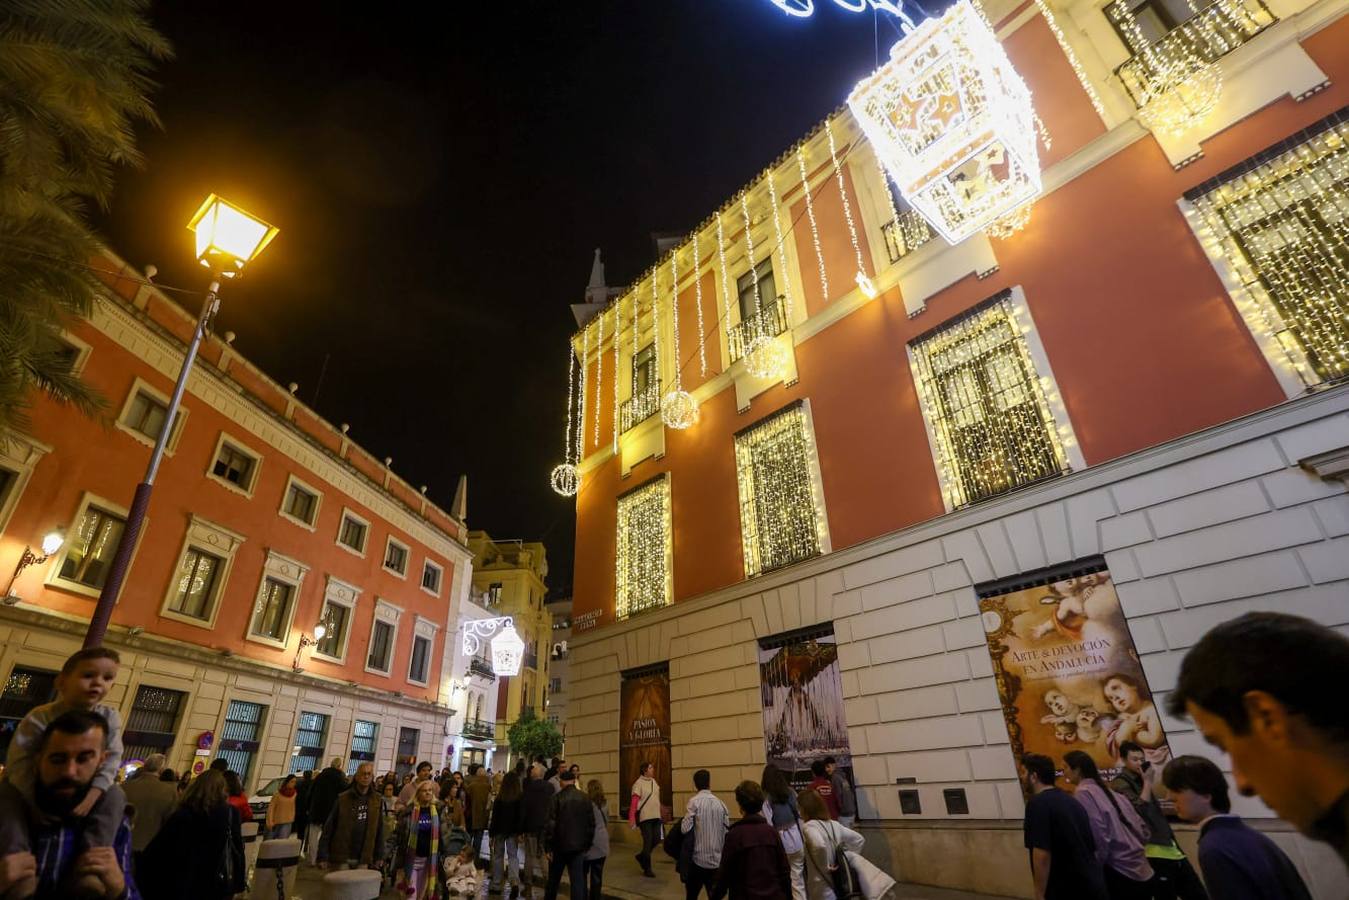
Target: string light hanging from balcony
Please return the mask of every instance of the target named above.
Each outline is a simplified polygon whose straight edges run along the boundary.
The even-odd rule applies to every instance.
[[[1221,71],[1218,64],[1204,59],[1191,45],[1177,41],[1164,41],[1154,45],[1144,37],[1133,11],[1121,0],[1116,0],[1111,6],[1111,15],[1123,30],[1141,65],[1120,67],[1120,76],[1139,107],[1139,117],[1150,129],[1175,137],[1200,124],[1215,108],[1222,92]],[[1191,11],[1196,12],[1194,5],[1190,4]]]
[[[597,317],[596,370],[594,428],[593,444],[598,448],[600,437],[600,420],[602,408],[602,400],[601,393],[602,389],[603,365],[604,313],[602,309]]]
[[[580,481],[576,466],[572,461],[572,451],[573,405],[575,401],[573,364],[575,355],[573,347],[569,339],[567,347],[568,392],[567,397],[567,419],[564,443],[564,462],[558,465],[552,470],[550,479],[553,490],[562,496],[571,497],[577,493]]]
[[[684,430],[697,423],[700,413],[698,402],[690,393],[682,389],[678,287],[679,282],[677,264],[678,248],[675,248],[670,257],[670,266],[672,282],[672,299],[671,308],[672,316],[674,369],[673,378],[673,390],[664,396],[661,403],[661,419],[668,427],[678,430]],[[653,284],[656,276],[653,272]]]
[[[717,247],[720,265],[722,310],[722,322],[729,328],[730,319],[729,314],[728,273],[726,261],[724,231],[721,210],[716,213],[717,239]]]
[[[861,291],[869,300],[877,297],[877,289],[867,274],[862,255],[846,187],[842,169],[839,163],[834,135],[830,121],[826,119],[825,126],[832,165],[838,186],[846,223],[857,266],[857,270],[854,280]]]
[[[797,147],[797,161],[815,253],[817,258],[822,294],[822,303],[829,303],[829,288],[825,262],[820,243],[817,222],[815,215],[807,170],[804,157],[803,147]]]
[[[783,274],[782,296],[786,327],[790,330],[792,323],[792,308],[791,293],[785,245],[780,219],[780,206],[771,170],[766,179],[769,191],[777,249],[779,258],[780,270]]]
[[[699,235],[695,230],[692,241],[693,271],[697,312],[697,324],[700,376],[706,376],[707,368],[705,341],[703,305],[701,283],[702,279],[699,246]]]
[[[614,314],[615,324],[613,336],[613,394],[612,437],[612,452],[617,454],[619,449],[619,424],[620,394],[619,389],[620,375],[620,349],[622,326],[622,310],[621,297],[614,305]]]
[[[788,363],[787,351],[780,338],[770,333],[763,316],[752,230],[752,223],[748,206],[747,191],[741,191],[741,207],[744,226],[749,270],[751,276],[755,307],[754,324],[748,331],[744,353],[745,369],[756,378],[779,381],[787,375]]]

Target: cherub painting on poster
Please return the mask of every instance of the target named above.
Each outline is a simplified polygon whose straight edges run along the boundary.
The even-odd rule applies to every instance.
[[[1046,754],[1062,765],[1063,754],[1075,749],[1089,753],[1103,771],[1118,769],[1120,744],[1130,740],[1143,748],[1147,761],[1159,770],[1170,757],[1170,750],[1109,571],[1099,568],[980,599],[980,607],[1013,750],[1018,759],[1029,752]]]

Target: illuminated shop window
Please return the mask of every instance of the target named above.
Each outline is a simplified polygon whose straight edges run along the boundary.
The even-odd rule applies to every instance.
[[[1349,110],[1343,109],[1304,131],[1188,192],[1185,198],[1194,206],[1191,218],[1210,254],[1225,262],[1234,301],[1256,338],[1308,386],[1345,378],[1349,370],[1349,240]]]
[[[1045,391],[1046,373],[1037,372],[1021,328],[1010,290],[910,344],[910,361],[923,412],[928,425],[947,502],[954,508],[1059,474],[1067,468],[1066,457]]]
[[[735,435],[735,449],[746,577],[752,577],[824,553],[824,514],[818,484],[816,453],[807,408],[801,401],[764,419]]]
[[[668,476],[662,475],[618,497],[617,522],[617,556],[615,616],[619,621],[644,611],[669,605],[672,599],[671,554],[671,496]]]

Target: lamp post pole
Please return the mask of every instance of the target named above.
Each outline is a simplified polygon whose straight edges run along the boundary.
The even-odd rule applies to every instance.
[[[201,344],[219,308],[219,280],[212,279],[180,369],[163,425],[148,463],[144,479],[138,485],[105,583],[101,591],[83,643],[84,648],[100,646],[105,636],[112,612],[121,590],[144,520],[157,472],[173,428],[188,378]]]

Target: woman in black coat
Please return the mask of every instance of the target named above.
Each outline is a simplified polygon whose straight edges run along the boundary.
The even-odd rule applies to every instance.
[[[229,802],[226,781],[221,771],[209,770],[191,782],[179,805],[144,852],[142,868],[134,874],[145,900],[176,900],[187,896],[197,900],[226,900],[247,887],[239,813]]]
[[[519,869],[518,840],[524,829],[523,792],[520,777],[513,771],[504,776],[500,789],[491,809],[488,830],[491,848],[491,889],[495,892],[502,888],[503,877],[507,878],[518,894],[523,893]]]

